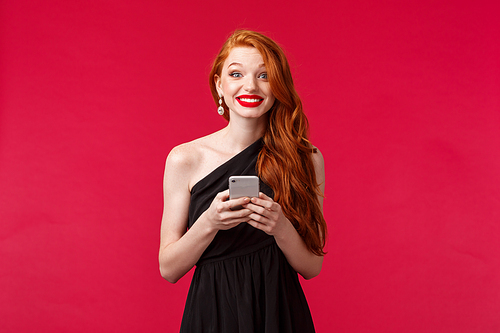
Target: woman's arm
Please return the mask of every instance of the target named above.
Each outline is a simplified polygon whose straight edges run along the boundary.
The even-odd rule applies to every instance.
[[[280,205],[265,195],[261,193],[259,198],[252,198],[252,203],[245,206],[255,212],[249,216],[253,219],[247,223],[255,227],[264,231],[269,234],[274,236],[278,245],[293,268],[306,279],[312,278],[318,275],[322,269],[323,256],[316,255],[309,250],[305,243],[292,224],[283,214]],[[318,149],[312,156],[316,174],[316,178],[322,193],[324,193],[325,185],[324,159]],[[323,197],[318,196],[318,200],[323,211]]]
[[[242,222],[248,221],[249,209],[244,209],[237,211],[230,211],[231,207],[248,203],[248,198],[243,198],[226,201],[229,196],[228,191],[220,192],[213,201],[209,209],[202,214],[188,231],[188,212],[190,201],[189,181],[196,163],[193,157],[195,155],[192,151],[177,147],[173,149],[167,158],[164,176],[164,208],[161,226],[161,234],[159,254],[159,266],[162,277],[172,283],[176,282],[194,266],[219,230],[232,228]]]

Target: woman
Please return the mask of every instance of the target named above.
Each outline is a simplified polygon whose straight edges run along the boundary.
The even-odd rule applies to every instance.
[[[297,272],[307,280],[319,274],[323,261],[326,227],[322,212],[322,194],[324,190],[324,163],[321,153],[307,140],[307,120],[302,110],[301,102],[294,88],[289,66],[283,51],[274,41],[256,32],[239,30],[229,37],[214,62],[210,77],[210,87],[219,112],[229,123],[226,127],[212,134],[174,148],[167,157],[164,179],[164,210],[162,221],[159,259],[161,275],[173,284],[196,265],[183,316],[180,332],[315,332],[308,306],[298,279]],[[228,178],[233,175],[258,175],[261,180],[259,197],[229,200]],[[244,209],[236,210],[230,209],[241,205]]]

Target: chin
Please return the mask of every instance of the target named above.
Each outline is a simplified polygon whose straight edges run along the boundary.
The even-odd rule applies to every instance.
[[[266,112],[248,112],[244,113],[235,113],[240,117],[250,119],[256,119],[261,118],[261,117],[266,115],[268,113]]]
[[[265,111],[261,109],[262,110],[254,109],[255,110],[249,109],[248,108],[246,109],[234,111],[231,110],[231,113],[237,116],[244,118],[259,118],[265,115],[266,115],[269,110]]]

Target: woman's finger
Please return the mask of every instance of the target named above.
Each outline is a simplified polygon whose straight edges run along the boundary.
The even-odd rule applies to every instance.
[[[229,189],[218,193],[216,196],[217,200],[218,198],[219,200],[224,202],[225,201],[229,198]]]
[[[254,213],[253,213],[248,216],[251,220],[252,220],[257,222],[261,224],[268,224],[270,220],[269,219],[269,218],[260,214]]]
[[[265,215],[269,213],[269,210],[262,206],[257,204],[251,203],[249,203],[243,206],[243,207],[251,210],[256,213],[261,215]]]
[[[253,197],[251,200],[251,202],[255,204],[263,207],[267,209],[271,210],[275,202],[270,199],[269,197],[265,198],[261,198]]]
[[[266,227],[265,225],[254,220],[249,220],[247,223],[253,227],[257,229],[262,230]]]
[[[268,200],[273,202],[275,201],[264,193],[263,192],[259,192],[259,198],[266,200]]]
[[[225,204],[229,210],[238,210],[242,208],[242,206],[247,204],[250,202],[250,198],[246,197],[241,197],[243,198],[239,198],[226,201]]]

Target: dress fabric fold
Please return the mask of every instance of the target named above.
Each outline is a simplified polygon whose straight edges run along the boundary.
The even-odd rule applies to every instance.
[[[231,229],[219,231],[196,265],[187,298],[181,325],[180,333],[278,333],[291,332],[304,333],[315,332],[309,308],[297,275],[272,237],[245,222]],[[209,206],[218,193],[228,188],[228,178],[233,175],[256,175],[256,164],[258,155],[264,142],[260,139],[232,158],[215,169],[192,188],[188,227],[191,227],[199,217]],[[273,198],[273,191],[261,179],[260,191]]]

